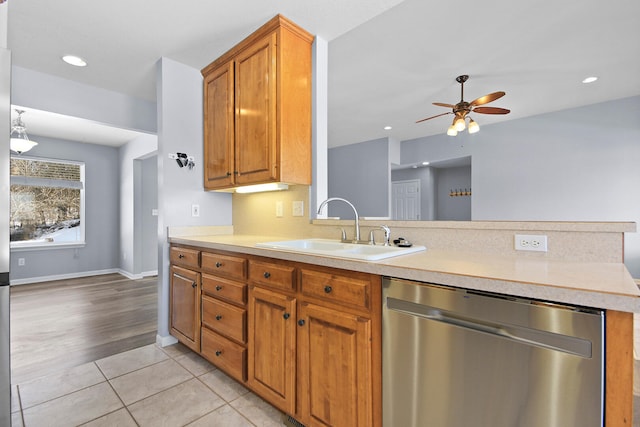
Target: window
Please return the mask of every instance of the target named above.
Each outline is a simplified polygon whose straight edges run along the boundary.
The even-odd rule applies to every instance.
[[[10,214],[10,239],[12,248],[51,247],[84,244],[84,163],[78,162],[20,157],[11,157],[10,166],[11,179],[10,184],[11,207]]]

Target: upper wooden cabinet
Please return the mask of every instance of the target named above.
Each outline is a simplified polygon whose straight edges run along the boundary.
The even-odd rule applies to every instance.
[[[274,182],[282,182],[307,185],[311,183],[311,48],[313,36],[282,16],[278,15],[226,53],[202,70],[204,81],[204,184],[206,190],[221,190],[244,185]]]

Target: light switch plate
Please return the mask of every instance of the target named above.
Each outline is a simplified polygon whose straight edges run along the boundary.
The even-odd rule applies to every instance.
[[[275,216],[279,218],[283,217],[283,202],[281,201],[276,201],[275,208]]]
[[[295,217],[300,217],[304,216],[304,202],[302,201],[293,201],[292,215]]]
[[[200,215],[200,208],[198,204],[192,204],[191,209],[191,213],[192,217],[199,217]]]

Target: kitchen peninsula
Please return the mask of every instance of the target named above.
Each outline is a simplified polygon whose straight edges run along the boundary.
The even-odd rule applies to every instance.
[[[310,312],[309,307],[317,311],[317,317],[323,314],[351,316],[365,322],[365,330],[357,330],[359,323],[351,323],[357,341],[364,334],[369,337],[371,354],[353,354],[359,362],[368,357],[373,377],[371,383],[362,385],[370,388],[372,395],[362,390],[347,390],[362,398],[357,414],[346,414],[344,419],[357,420],[357,425],[381,425],[380,402],[380,326],[380,278],[385,276],[551,302],[597,308],[606,310],[605,333],[605,425],[630,425],[632,415],[633,333],[633,312],[640,312],[640,292],[622,262],[623,232],[635,231],[635,225],[628,223],[493,223],[471,222],[457,224],[449,230],[447,224],[433,224],[419,229],[414,225],[396,224],[392,228],[397,236],[398,231],[418,244],[425,244],[428,249],[424,252],[372,262],[320,256],[256,247],[256,243],[284,240],[282,236],[267,236],[251,234],[219,234],[213,229],[187,232],[183,229],[170,230],[169,239],[172,247],[235,257],[248,261],[248,279],[249,293],[264,290],[264,277],[275,274],[262,268],[267,264],[277,267],[291,287],[278,294],[294,313],[296,301],[299,315]],[[528,234],[548,234],[554,248],[583,246],[584,238],[602,242],[603,253],[553,252],[542,254],[518,253],[498,241],[511,239],[514,230],[525,229]],[[258,390],[261,395],[284,411],[314,426],[313,417],[322,419],[323,414],[312,413],[313,405],[296,396],[295,390],[279,404]],[[315,221],[308,232],[315,237],[334,237],[336,227],[349,221]],[[292,390],[303,385],[307,388],[315,380],[299,373],[310,368],[299,352],[306,351],[298,345],[298,375],[305,378],[289,378]],[[316,274],[338,280],[323,291],[319,285],[308,281]],[[327,307],[321,306],[324,291],[329,297],[340,292],[340,285],[350,290],[341,296],[342,301],[329,301]],[[251,363],[252,342],[249,338],[246,348]],[[377,227],[377,221],[365,222],[364,226]],[[249,321],[249,336],[257,326]],[[251,264],[259,265],[252,278]],[[467,249],[455,248],[462,241]],[[254,307],[249,297],[248,311]],[[354,372],[355,377],[364,373]],[[244,381],[242,375],[235,378]]]

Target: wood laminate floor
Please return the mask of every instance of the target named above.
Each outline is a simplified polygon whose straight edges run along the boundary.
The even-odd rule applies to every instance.
[[[11,287],[10,294],[11,367],[13,384],[24,382],[63,369],[77,366],[119,353],[154,343],[157,331],[157,276],[131,281],[118,273],[98,276],[15,286]]]

